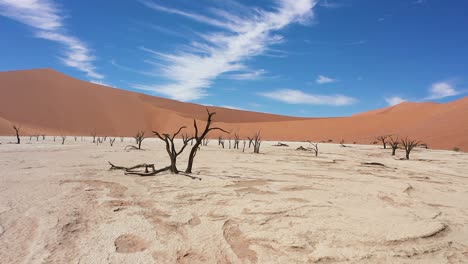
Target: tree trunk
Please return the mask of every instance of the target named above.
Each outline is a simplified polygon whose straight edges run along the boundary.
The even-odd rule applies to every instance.
[[[406,159],[409,160],[410,159],[409,154],[410,156],[410,152],[408,151],[406,151]]]
[[[392,156],[395,156],[396,150],[396,148],[392,148]]]
[[[198,148],[201,143],[201,141],[196,140],[194,145],[191,150],[189,156],[187,167],[185,171],[185,173],[192,173],[193,162],[195,157],[198,150]]]
[[[20,137],[18,131],[16,134],[17,140],[17,144],[20,144]]]

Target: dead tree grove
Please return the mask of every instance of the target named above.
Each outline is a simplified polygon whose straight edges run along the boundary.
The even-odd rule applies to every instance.
[[[141,164],[131,167],[127,167],[117,166],[109,162],[111,169],[125,170],[125,174],[130,174],[144,176],[152,176],[164,171],[170,171],[175,174],[179,174],[179,171],[177,167],[177,157],[185,150],[188,145],[189,141],[193,141],[194,143],[189,154],[187,167],[184,175],[194,179],[200,179],[200,178],[188,175],[192,173],[192,169],[195,157],[200,146],[204,141],[207,135],[210,131],[217,130],[227,133],[228,132],[218,127],[211,127],[213,116],[217,113],[211,112],[207,109],[208,118],[204,130],[200,132],[195,118],[193,122],[195,133],[193,137],[183,136],[182,139],[182,145],[178,150],[176,147],[174,142],[176,138],[186,126],[181,127],[173,134],[162,133],[155,131],[152,132],[161,140],[165,142],[167,152],[170,159],[170,165],[157,170],[155,169],[153,164]],[[145,172],[134,171],[139,168],[145,168]]]
[[[401,144],[402,144],[404,149],[405,149],[406,156],[405,156],[408,161],[410,158],[410,153],[413,149],[419,145],[420,145],[421,142],[413,139],[406,138],[401,140]]]
[[[14,125],[13,128],[15,131],[16,136],[17,140],[17,144],[20,144],[20,134],[19,136],[20,131],[20,127],[16,125]]]

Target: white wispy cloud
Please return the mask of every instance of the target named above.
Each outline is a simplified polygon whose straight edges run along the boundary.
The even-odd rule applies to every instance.
[[[321,105],[325,105],[340,106],[349,105],[358,101],[354,98],[342,95],[323,95],[311,94],[305,93],[299,90],[287,89],[281,89],[274,91],[270,92],[260,93],[260,95],[274,100],[290,104],[300,104]]]
[[[283,38],[275,33],[293,23],[307,23],[313,15],[312,9],[316,4],[316,0],[298,0],[294,1],[284,0],[277,0],[278,5],[268,11],[256,8],[252,8],[250,12],[246,12],[238,15],[219,9],[208,9],[211,15],[207,16],[163,6],[148,0],[139,0],[146,6],[158,11],[179,15],[198,22],[210,25],[218,29],[215,33],[199,34],[201,40],[195,41],[173,53],[165,53],[155,52],[151,53],[160,65],[155,70],[168,80],[166,85],[139,85],[145,88],[178,100],[187,101],[199,99],[207,95],[207,90],[216,78],[223,74],[236,72],[248,73],[253,71],[245,63],[248,59],[265,53],[269,46],[282,42]]]
[[[438,82],[433,84],[429,90],[429,96],[424,99],[427,100],[434,100],[441,99],[447,97],[455,96],[461,93],[461,92],[457,90],[454,86],[454,85],[449,82]]]
[[[79,39],[67,33],[66,27],[64,23],[64,17],[61,11],[53,1],[49,0],[0,0],[0,15],[4,16],[29,26],[35,30],[35,36],[44,39],[56,42],[64,46],[65,50],[60,58],[65,65],[72,67],[84,72],[92,79],[104,79],[103,75],[98,73],[93,63],[95,59],[87,45]]]
[[[388,97],[384,98],[387,103],[389,106],[393,106],[399,104],[403,102],[406,102],[407,100],[401,97],[395,96],[391,97]]]
[[[332,78],[322,75],[319,75],[316,80],[316,83],[320,84],[324,84],[336,82],[336,80]]]
[[[330,0],[322,0],[319,2],[319,6],[326,8],[340,8],[345,6],[345,4]]]
[[[258,70],[253,70],[248,72],[238,73],[229,74],[227,77],[231,79],[238,80],[257,80],[263,77],[267,72],[266,70],[262,69]]]

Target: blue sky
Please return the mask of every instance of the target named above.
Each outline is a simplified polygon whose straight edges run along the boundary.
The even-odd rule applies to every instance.
[[[429,101],[446,102],[465,96],[468,88],[468,66],[467,1],[425,0],[319,0],[171,0],[70,1],[60,0],[0,0],[0,71],[37,68],[53,68],[78,78],[119,88],[196,103],[297,116],[343,116],[395,104],[404,101]]]

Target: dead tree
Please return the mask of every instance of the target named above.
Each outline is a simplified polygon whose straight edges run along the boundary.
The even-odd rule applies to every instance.
[[[217,130],[219,130],[225,133],[229,134],[230,133],[221,128],[217,127],[211,127],[213,121],[213,117],[216,113],[215,112],[211,112],[207,109],[206,109],[208,116],[204,130],[199,135],[199,132],[197,124],[196,119],[194,119],[194,126],[195,134],[193,138],[195,140],[195,144],[192,147],[189,156],[188,164],[185,172],[188,173],[192,173],[193,162],[198,150],[200,145],[210,131]]]
[[[42,140],[45,140],[45,135],[42,135]]]
[[[167,134],[162,134],[162,135],[158,132],[157,131],[153,131],[154,134],[160,139],[165,142],[166,146],[166,150],[170,158],[171,166],[170,164],[169,169],[172,173],[177,174],[180,172],[177,168],[177,158],[184,150],[188,144],[188,143],[190,139],[186,137],[183,137],[182,142],[183,142],[183,146],[178,150],[177,151],[174,142],[175,137],[185,128],[185,126],[180,128],[177,132],[172,135]]]
[[[19,136],[20,131],[20,127],[15,125],[14,124],[13,128],[15,131],[16,136],[17,140],[17,144],[20,144],[20,134]]]
[[[110,146],[112,147],[116,139],[115,137],[113,138],[109,138]]]
[[[74,135],[74,139],[76,142],[78,137],[76,135],[75,137]]]
[[[406,138],[401,140],[401,144],[402,144],[405,150],[406,154],[406,159],[409,160],[410,158],[410,152],[422,142],[415,140]]]
[[[62,143],[60,144],[64,145],[64,143],[67,137],[65,136],[61,136],[62,140]]]
[[[392,156],[395,156],[396,152],[396,151],[398,148],[400,143],[399,138],[398,136],[394,137],[393,136],[389,136],[389,142],[390,146],[392,149]]]
[[[375,138],[380,141],[381,142],[382,142],[384,149],[386,149],[386,145],[387,143],[386,139],[390,136],[386,135],[382,135],[384,136],[379,136]]]
[[[248,148],[250,149],[252,144],[253,144],[254,138],[248,137],[247,138],[249,142],[249,144]]]
[[[254,153],[259,154],[260,152],[260,146],[262,141],[261,140],[261,135],[259,130],[258,132],[256,132],[252,139],[253,139],[253,141]]]
[[[231,149],[231,139],[229,136],[228,141],[229,145],[229,149]]]
[[[120,142],[123,142],[124,141],[124,137],[120,137]]]
[[[209,139],[206,138],[202,140],[202,146],[207,146],[209,142]],[[191,145],[193,146],[193,140],[194,142],[193,138],[191,141]]]
[[[220,136],[218,139],[218,145],[221,145],[224,150],[225,146],[225,140]]]
[[[105,142],[107,138],[107,136],[104,136],[103,138],[103,142]]]
[[[139,150],[141,150],[141,146],[142,142],[145,138],[145,131],[142,130],[142,131],[137,132],[137,133],[134,138],[135,138],[136,143]]]
[[[221,145],[224,150],[224,142],[225,142],[223,138],[222,137],[221,135],[218,139],[218,145]]]
[[[53,139],[55,143],[56,141],[56,136],[53,136]]]
[[[309,141],[309,143],[311,146],[311,148],[310,149],[315,153],[315,157],[316,155],[317,157],[319,152],[318,143],[314,143]]]
[[[241,152],[245,152],[246,141],[244,138],[243,143],[243,151]]]
[[[234,135],[234,149],[239,149],[239,144],[240,138],[238,134],[236,132]]]
[[[96,138],[97,134],[95,129],[94,131],[91,132],[91,137],[92,135],[93,139],[92,143],[96,143]]]

